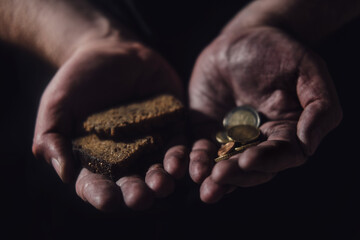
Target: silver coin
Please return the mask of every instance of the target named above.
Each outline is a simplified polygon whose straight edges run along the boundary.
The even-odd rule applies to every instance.
[[[260,129],[251,125],[238,125],[228,129],[227,133],[229,138],[234,141],[244,144],[251,142],[259,138],[260,134]]]
[[[260,125],[260,117],[258,112],[253,108],[249,106],[240,106],[233,109],[224,117],[223,122],[223,126],[227,129],[228,129],[235,126],[242,125],[250,125],[258,128]]]

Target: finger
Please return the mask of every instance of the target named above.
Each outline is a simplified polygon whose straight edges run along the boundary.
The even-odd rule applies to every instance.
[[[303,59],[300,68],[300,75],[298,81],[297,87],[300,103],[304,110],[301,115],[298,124],[297,133],[307,155],[312,155],[325,135],[326,135],[339,124],[342,118],[342,112],[335,88],[329,73],[324,62],[320,58],[313,54],[307,54]]]
[[[83,168],[80,173],[76,182],[76,191],[79,197],[88,202],[96,208],[102,211],[111,211],[116,209],[123,204],[122,198],[122,194],[120,188],[112,181],[108,179],[102,175],[93,173],[88,170]]]
[[[174,191],[174,185],[175,187],[174,181],[170,175],[165,170],[161,164],[153,164],[149,169],[146,174],[145,178],[145,182],[152,191],[154,191],[156,197],[161,198],[168,196],[168,195]]]
[[[261,129],[267,139],[267,141],[248,149],[242,154],[239,155],[238,164],[243,171],[255,171],[273,173],[281,171],[293,167],[301,166],[307,159],[303,152],[296,135],[296,122],[292,121],[277,121],[265,123],[261,128]]]
[[[44,160],[53,166],[55,170],[63,182],[69,182],[75,179],[74,163],[73,159],[70,133],[72,126],[72,124],[68,114],[64,110],[61,106],[64,105],[61,99],[64,99],[64,95],[62,91],[57,91],[56,86],[49,84],[49,85],[43,94],[41,100],[36,121],[35,131],[32,149],[36,158]]]
[[[133,176],[126,176],[119,179],[116,183],[121,189],[125,205],[130,208],[136,210],[143,210],[149,208],[152,204],[154,200],[154,194],[152,191],[140,177],[135,175],[131,175]]]
[[[169,149],[166,153],[164,157],[164,167],[167,172],[172,176],[177,179],[179,179],[185,175],[189,162],[189,156],[188,151],[186,147],[182,145],[178,145],[180,146],[175,146]]]
[[[57,133],[47,133],[43,134],[36,134],[34,138],[32,149],[34,156],[39,159],[43,159],[50,164],[51,164],[63,182],[68,182],[72,181],[75,177],[74,169],[73,164],[73,157],[72,152],[71,141],[62,135]]]
[[[218,184],[227,185],[233,185],[241,187],[246,187],[255,186],[267,182],[272,179],[275,175],[275,173],[269,173],[254,171],[245,171],[239,167],[236,155],[235,156],[225,161],[222,161],[215,165],[212,172],[210,177],[212,181]]]
[[[210,175],[214,160],[213,160],[216,153],[216,147],[213,143],[208,140],[204,139],[203,139],[196,141],[193,146],[190,155],[190,161],[189,170],[190,176],[193,180],[193,181],[197,183],[201,183],[206,177]]]
[[[208,203],[215,203],[219,201],[222,197],[230,191],[234,190],[233,186],[225,184],[221,184],[214,181],[211,177],[207,177],[203,182],[201,185],[200,190],[200,198],[203,202]]]

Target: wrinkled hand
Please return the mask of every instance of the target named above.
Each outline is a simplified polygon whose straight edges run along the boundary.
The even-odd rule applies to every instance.
[[[260,27],[244,30],[240,33],[234,33],[220,36],[207,47],[199,57],[194,68],[189,88],[190,108],[195,112],[193,122],[194,132],[198,140],[194,142],[190,157],[190,175],[195,182],[201,183],[200,196],[204,202],[216,202],[226,193],[239,186],[243,187],[256,185],[269,181],[280,171],[303,164],[308,156],[312,155],[325,135],[339,124],[342,117],[342,112],[332,80],[323,61],[316,55],[283,32],[277,29],[268,27]],[[209,139],[215,134],[214,130],[219,126],[225,114],[234,107],[240,105],[251,105],[268,120],[259,128],[267,140],[258,145],[232,157],[228,160],[213,164],[217,149],[216,145]]]
[[[36,157],[45,160],[52,165],[60,177],[65,182],[70,182],[75,177],[74,160],[72,155],[71,140],[76,132],[77,126],[81,125],[82,120],[89,114],[123,102],[136,98],[146,97],[164,92],[173,94],[181,99],[183,95],[181,82],[176,74],[163,58],[153,51],[138,43],[98,42],[84,46],[76,51],[60,68],[43,93],[37,116],[33,147],[33,152]],[[168,149],[163,161],[164,165],[156,164],[150,167],[144,179],[139,176],[126,176],[120,179],[115,183],[98,174],[95,174],[84,168],[80,172],[76,181],[76,192],[83,200],[102,210],[110,210],[115,209],[123,204],[134,209],[143,209],[149,206],[156,197],[164,197],[171,193],[174,187],[173,177],[178,178],[184,175],[187,167],[185,149],[183,145],[176,145]]]

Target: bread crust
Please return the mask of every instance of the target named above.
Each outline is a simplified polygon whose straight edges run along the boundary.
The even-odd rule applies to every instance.
[[[84,136],[79,137],[73,140],[73,151],[76,158],[81,162],[83,166],[95,173],[103,174],[114,181],[125,175],[138,172],[141,169],[145,169],[155,158],[153,157],[162,146],[165,139],[171,135],[183,130],[184,128],[184,107],[180,101],[173,96],[164,94],[142,101],[132,103],[116,107],[91,115],[84,121],[83,125],[85,132]]]
[[[126,174],[130,173],[135,167],[135,165],[141,165],[142,161],[138,161],[141,156],[157,149],[160,143],[152,136],[148,136],[126,141],[116,141],[108,139],[101,139],[95,134],[91,134],[86,136],[80,137],[73,141],[73,150],[76,156],[81,162],[83,166],[95,173],[103,174],[111,179],[115,180]]]
[[[153,98],[143,101],[128,104],[112,108],[105,111],[93,114],[86,119],[83,125],[86,132],[91,133],[95,133],[100,136],[112,138],[117,138],[125,136],[130,136],[144,134],[154,131],[154,130],[164,128],[169,125],[178,121],[183,118],[184,108],[181,102],[172,95],[160,95]]]

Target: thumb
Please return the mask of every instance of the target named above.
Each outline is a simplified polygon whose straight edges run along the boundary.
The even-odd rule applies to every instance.
[[[322,59],[314,54],[306,54],[303,59],[300,66],[300,72],[297,87],[297,92],[299,97],[300,103],[303,107],[303,111],[300,117],[297,128],[297,134],[303,146],[305,154],[309,155],[313,154],[324,137],[339,124],[342,118],[342,110],[337,95],[336,90],[325,64]]]
[[[42,159],[51,164],[63,182],[71,182],[74,178],[75,172],[74,174],[73,157],[72,152],[71,141],[67,139],[62,135],[57,133],[45,133],[35,135],[32,148],[33,153],[37,159]]]

